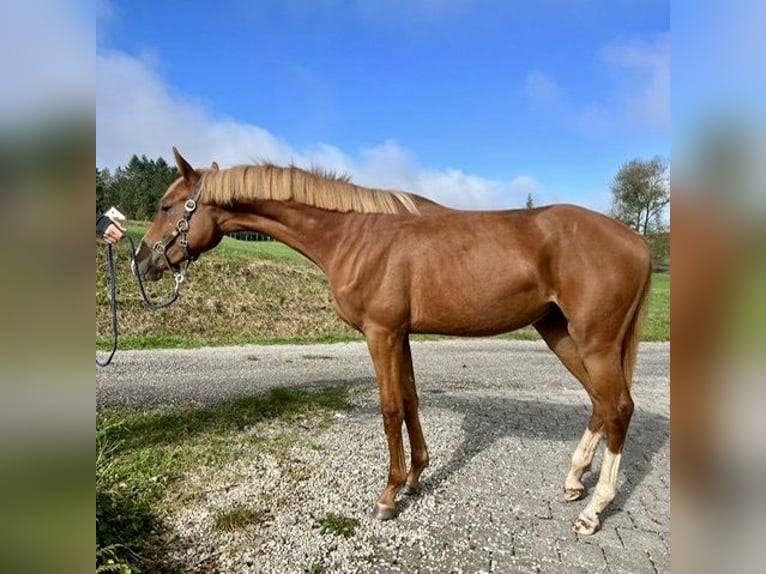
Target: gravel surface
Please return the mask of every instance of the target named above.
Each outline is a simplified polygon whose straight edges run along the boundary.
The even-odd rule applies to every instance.
[[[569,526],[586,503],[598,477],[592,473],[585,475],[586,499],[566,504],[561,495],[570,457],[589,417],[590,403],[585,392],[542,343],[471,339],[412,343],[421,414],[432,465],[423,474],[421,493],[413,498],[399,497],[397,519],[382,523],[369,517],[373,502],[385,484],[388,456],[371,364],[364,343],[288,346],[251,346],[209,349],[118,352],[111,366],[97,371],[97,407],[153,407],[188,404],[211,404],[261,392],[279,384],[315,389],[332,384],[352,387],[352,409],[336,414],[330,427],[298,430],[309,435],[290,450],[288,469],[268,453],[241,460],[210,476],[210,470],[187,477],[200,485],[202,496],[168,512],[166,520],[182,542],[181,555],[190,571],[243,573],[340,572],[599,572],[652,573],[669,571],[670,516],[669,459],[669,343],[644,343],[640,349],[633,390],[636,407],[620,469],[617,497],[605,514],[603,529],[593,537],[577,537]],[[212,527],[215,513],[239,503],[259,505],[266,511],[259,525],[223,534]],[[322,531],[318,522],[330,512],[360,521],[353,535],[347,538]],[[601,448],[592,467],[600,468]]]

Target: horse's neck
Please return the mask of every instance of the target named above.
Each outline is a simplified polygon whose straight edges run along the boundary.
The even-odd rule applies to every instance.
[[[231,213],[226,223],[224,231],[228,233],[235,231],[251,230],[266,234],[286,244],[305,255],[326,272],[329,268],[337,246],[343,238],[341,218],[354,215],[327,211],[290,201],[286,202],[274,201],[260,201],[250,209],[240,209]]]

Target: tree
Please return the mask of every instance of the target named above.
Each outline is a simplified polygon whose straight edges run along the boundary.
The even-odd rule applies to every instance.
[[[534,206],[533,198],[531,192],[529,192],[527,197],[525,207],[528,209],[532,209]]]
[[[97,200],[97,205],[105,209],[112,205],[118,207],[131,219],[143,220],[151,217],[157,207],[158,200],[171,184],[178,176],[176,167],[170,167],[164,159],[150,160],[144,154],[140,158],[134,154],[126,167],[117,167],[113,174],[106,168],[96,171],[97,188],[96,192]]]
[[[644,235],[663,229],[662,218],[663,212],[670,202],[669,177],[668,179],[669,166],[667,161],[658,156],[648,161],[635,159],[621,166],[611,187],[612,195],[612,216]]]
[[[108,204],[110,200],[109,193],[110,186],[112,185],[112,178],[109,169],[107,168],[102,169],[96,168],[96,204],[102,211],[106,211],[111,206],[106,204]]]

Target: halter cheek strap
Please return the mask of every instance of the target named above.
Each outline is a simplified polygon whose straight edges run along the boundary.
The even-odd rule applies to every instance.
[[[189,221],[194,213],[197,209],[197,201],[202,191],[202,178],[200,177],[192,192],[192,196],[188,199],[184,205],[184,213],[176,224],[175,228],[171,234],[154,244],[151,249],[164,256],[169,268],[171,263],[168,260],[167,251],[176,239],[180,237],[178,243],[183,251],[185,260],[190,262],[195,260],[198,256],[192,255],[189,249],[189,242],[187,235],[189,232]]]
[[[176,239],[180,237],[179,243],[184,253],[185,260],[192,261],[197,258],[188,251],[188,242],[187,235],[190,227],[189,221],[197,207],[196,200],[193,198],[186,201],[184,208],[184,214],[178,221],[173,232],[162,240],[156,242],[152,247],[153,250],[163,255],[167,258],[166,252]],[[195,196],[198,196],[198,189],[195,189]]]
[[[192,193],[192,197],[185,202],[183,215],[178,221],[172,233],[168,236],[154,243],[150,248],[163,257],[168,268],[173,273],[176,284],[176,291],[184,279],[183,273],[179,271],[175,271],[172,266],[167,255],[167,251],[179,236],[179,244],[184,254],[184,259],[188,264],[195,260],[198,256],[192,255],[188,248],[188,240],[187,236],[190,226],[189,222],[197,207],[197,201],[201,192],[202,186],[202,177],[200,177]]]

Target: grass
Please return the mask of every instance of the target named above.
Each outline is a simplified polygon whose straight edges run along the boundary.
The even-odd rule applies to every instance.
[[[643,340],[654,341],[670,341],[670,275],[666,273],[655,273],[652,278],[652,282],[647,314],[643,326]]]
[[[267,514],[265,510],[241,503],[237,503],[230,508],[217,511],[213,518],[213,526],[215,530],[226,532],[231,532],[262,523]]]
[[[302,265],[313,265],[313,263],[301,254],[282,243],[275,241],[247,241],[234,239],[226,236],[219,245],[218,249],[222,251],[225,258],[232,261],[246,261],[255,258],[266,260],[286,262],[294,263]]]
[[[317,521],[317,526],[319,527],[322,534],[331,534],[348,538],[354,535],[356,530],[360,523],[358,519],[334,513],[328,513]]]
[[[301,389],[279,387],[262,396],[248,397],[224,403],[214,408],[194,408],[188,407],[146,412],[107,410],[98,413],[96,421],[96,535],[97,568],[123,567],[118,572],[154,572],[165,573],[181,571],[167,560],[169,540],[162,526],[160,509],[183,503],[197,495],[194,489],[183,482],[186,473],[221,468],[225,463],[260,454],[273,456],[279,464],[289,465],[285,453],[301,440],[296,434],[277,431],[277,440],[253,440],[247,429],[258,428],[258,436],[265,436],[284,423],[291,424],[299,420],[302,426],[317,430],[330,423],[333,413],[349,407],[348,388],[330,387],[311,393]],[[240,505],[218,512],[214,518],[214,527],[222,531],[230,531],[259,524],[266,514],[257,507]],[[316,444],[309,440],[308,449]]]

